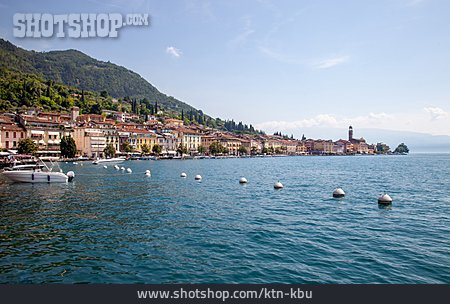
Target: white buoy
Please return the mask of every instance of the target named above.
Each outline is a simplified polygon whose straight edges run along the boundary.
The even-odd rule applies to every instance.
[[[105,165],[104,164],[103,168],[107,169],[107,166]]]
[[[67,171],[68,181],[71,182],[75,176],[74,172],[73,171],[69,171],[68,173]]]
[[[339,188],[336,188],[333,192],[333,194],[332,194],[334,198],[340,198],[345,196],[345,191],[344,193],[343,189]]]
[[[151,176],[151,173],[149,172],[145,172],[145,174],[147,177]]]
[[[125,168],[123,167],[121,167],[120,170],[125,171]]]
[[[240,184],[243,184],[248,183],[247,179],[245,177],[241,177],[239,181]]]
[[[393,200],[392,199],[388,194],[385,194],[381,196],[378,199],[378,203],[381,204],[391,204]]]
[[[284,187],[282,183],[278,181],[278,182],[275,183],[274,186],[275,189],[282,189]]]
[[[132,173],[132,170],[129,168],[126,169],[127,173]]]
[[[183,178],[187,177],[187,174],[184,172],[183,171],[180,175],[180,177],[184,177]]]
[[[145,173],[151,173],[151,171],[150,170],[146,170]]]
[[[79,164],[77,162],[73,162],[74,166],[75,165]]]
[[[202,176],[200,175],[196,175],[195,178],[195,180],[201,180],[202,178]]]
[[[82,162],[80,165],[81,166],[83,166]]]
[[[120,168],[116,165],[114,165],[114,167],[116,170],[120,170]]]
[[[68,164],[67,160],[65,163]]]

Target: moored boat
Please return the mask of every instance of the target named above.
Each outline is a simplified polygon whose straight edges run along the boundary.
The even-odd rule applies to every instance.
[[[52,171],[54,166],[48,167],[41,159],[38,163],[30,165],[19,165],[8,168],[3,171],[1,174],[11,181],[15,182],[32,183],[62,183],[72,181],[74,177],[74,171],[69,171],[66,175],[62,172]]]
[[[94,164],[111,163],[120,163],[126,160],[123,158],[108,158],[106,159],[98,159],[92,162]]]

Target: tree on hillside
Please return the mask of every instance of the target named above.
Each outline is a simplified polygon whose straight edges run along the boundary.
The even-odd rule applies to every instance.
[[[142,154],[146,155],[149,154],[150,154],[151,150],[149,145],[145,144],[144,143],[141,147],[141,150]]]
[[[152,152],[156,154],[157,155],[158,155],[162,152],[162,148],[159,144],[155,144],[152,148]]]
[[[240,146],[238,150],[239,154],[243,155],[241,154],[246,154],[248,153],[247,149],[243,146]]]
[[[209,149],[210,153],[214,155],[219,154],[223,154],[228,153],[228,149],[222,145],[218,142],[213,142],[209,147]]]
[[[197,150],[199,152],[197,153],[204,154],[206,152],[206,148],[204,146],[200,145]]]
[[[103,151],[105,156],[105,157],[110,158],[115,156],[116,152],[116,150],[113,144],[111,143],[109,143],[104,149]]]
[[[18,144],[18,153],[21,154],[33,154],[38,150],[38,146],[33,142],[31,138],[25,138],[27,139],[20,140]]]
[[[124,142],[123,143],[121,147],[121,150],[126,153],[129,153],[133,151],[133,149],[131,145],[126,141]]]
[[[75,142],[73,138],[69,136],[63,136],[60,143],[61,156],[67,158],[74,158],[76,154],[77,150]]]
[[[409,150],[407,146],[403,143],[402,143],[400,144],[399,144],[397,148],[394,151],[394,153],[401,154],[405,153],[409,153]]]
[[[187,154],[188,152],[186,145],[183,145],[180,143],[177,149],[177,153],[180,155]]]

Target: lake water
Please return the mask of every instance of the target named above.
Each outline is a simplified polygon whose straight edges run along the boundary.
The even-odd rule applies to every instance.
[[[450,155],[417,154],[406,156],[292,157],[274,158],[146,161],[127,161],[122,164],[134,171],[130,174],[115,171],[111,165],[106,169],[86,162],[82,165],[61,164],[63,171],[73,170],[76,174],[75,182],[66,184],[12,184],[0,180],[0,283],[265,283],[450,283]],[[395,199],[391,208],[380,208],[376,199],[385,191]],[[330,194],[338,185],[348,193],[344,199],[333,199]],[[285,185],[283,190],[274,190],[272,186],[278,179]],[[244,186],[238,183],[242,175],[250,182]],[[196,173],[203,176],[201,183],[194,180]],[[148,168],[153,172],[150,178],[143,174]],[[187,172],[188,178],[180,178],[180,172]]]

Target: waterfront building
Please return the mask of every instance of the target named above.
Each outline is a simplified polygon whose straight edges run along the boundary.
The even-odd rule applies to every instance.
[[[8,150],[17,150],[19,141],[27,137],[26,130],[20,125],[14,121],[14,116],[1,115],[0,118],[0,148]]]
[[[120,153],[121,149],[119,133],[117,129],[113,127],[104,128],[106,127],[102,128],[99,128],[102,130],[103,134],[106,139],[106,145],[111,144],[113,145],[116,151],[116,153]]]
[[[308,154],[313,154],[314,150],[315,141],[312,139],[306,139],[302,141],[305,147]]]
[[[103,150],[105,149],[107,141],[102,130],[100,128],[80,127],[75,127],[73,131],[73,136],[75,143],[77,147],[77,154],[86,156],[94,158],[103,158],[104,155]]]
[[[241,145],[241,142],[239,138],[223,133],[219,133],[217,137],[217,141],[228,150],[228,154],[233,155],[238,155],[239,153],[239,149]]]
[[[72,133],[72,129],[68,114],[62,121],[60,114],[53,115],[52,113],[41,113],[36,116],[30,115],[18,115],[17,118],[20,125],[26,129],[26,136],[32,139],[34,143],[38,146],[38,151],[35,153],[39,156],[48,156],[59,157],[61,153],[60,148],[60,142],[63,136],[70,136]]]
[[[205,149],[207,154],[209,154],[209,148],[212,143],[216,141],[217,141],[216,137],[212,135],[206,134],[208,135],[202,135],[201,138],[201,147],[202,145]]]
[[[128,130],[130,135],[128,139],[129,144],[133,147],[134,150],[138,152],[142,152],[142,147],[144,144],[148,146],[151,150],[153,147],[157,142],[158,136],[153,132],[143,129],[132,129]]]
[[[251,140],[246,138],[239,138],[241,145],[241,147],[244,147],[247,152],[247,154],[251,154],[251,148],[252,148],[251,144]]]
[[[307,149],[305,145],[302,141],[298,141],[297,143],[296,150],[296,154],[299,155],[306,155],[308,153]]]
[[[162,147],[162,154],[169,156],[175,156],[177,152],[176,153],[177,147],[177,139],[174,134],[167,132],[161,134],[162,138],[158,138],[159,143]]]
[[[195,153],[198,151],[198,147],[202,144],[201,143],[202,134],[195,130],[190,129],[181,127],[174,130],[174,133],[177,138],[179,144],[186,147],[189,152],[191,153]]]
[[[323,140],[319,139],[319,140],[314,141],[314,145],[313,154],[326,155],[330,155],[335,154],[335,150],[333,141],[331,140]]]
[[[277,150],[281,151],[282,144],[279,139],[278,137],[272,136],[266,136],[263,141],[263,148],[264,148],[273,152]]]
[[[297,153],[297,151],[298,141],[290,139],[288,140],[281,140],[280,142],[282,146],[281,150],[285,153],[289,155],[296,155]]]
[[[263,142],[259,139],[249,139],[250,141],[250,148],[249,153],[254,153],[258,154],[262,152],[263,146]]]
[[[336,153],[339,154],[353,154],[353,145],[350,141],[342,139],[339,139],[339,140],[335,142],[336,148]]]
[[[350,141],[353,145],[353,150],[355,153],[362,154],[368,154],[368,144],[367,144],[365,139],[363,138],[357,139],[353,138],[353,130],[352,126],[349,126],[349,132],[348,130],[349,138],[349,143]]]

